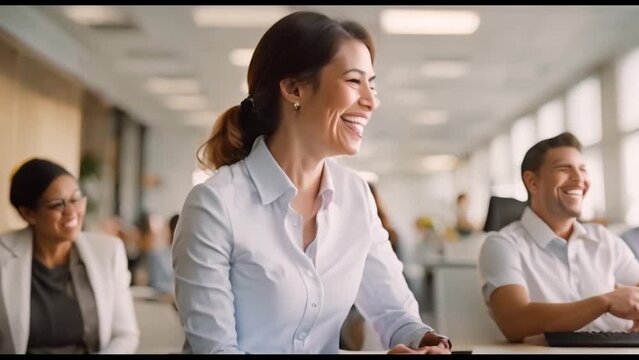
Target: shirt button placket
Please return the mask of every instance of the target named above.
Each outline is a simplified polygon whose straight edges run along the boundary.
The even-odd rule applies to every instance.
[[[310,269],[308,269],[303,272],[305,274],[304,279],[306,283],[308,291],[307,305],[307,309],[304,313],[300,328],[298,329],[298,333],[296,334],[294,343],[296,352],[301,352],[304,347],[304,343],[308,336],[312,325],[315,322],[318,315],[319,305],[318,301],[319,297],[318,280],[314,271]]]

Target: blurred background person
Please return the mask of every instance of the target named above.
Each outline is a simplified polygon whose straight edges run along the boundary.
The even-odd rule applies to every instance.
[[[10,202],[28,224],[27,228],[0,235],[0,257],[7,259],[2,266],[3,313],[7,316],[0,318],[0,353],[45,354],[133,353],[138,346],[139,334],[129,286],[130,274],[127,269],[125,250],[120,240],[110,236],[82,232],[86,201],[75,177],[59,165],[43,159],[31,159],[18,168],[11,180]]]
[[[157,292],[160,299],[168,303],[174,304],[174,276],[172,264],[172,246],[173,238],[179,215],[175,214],[169,219],[169,235],[163,238],[168,239],[168,243],[164,242],[156,244],[148,253],[146,262],[148,274],[148,285],[153,288]]]
[[[461,237],[469,235],[475,231],[479,231],[479,226],[470,220],[468,214],[468,197],[466,193],[461,193],[457,196],[456,203],[456,225],[455,229]]]
[[[381,221],[383,227],[388,233],[388,237],[392,248],[395,253],[399,259],[402,259],[400,252],[400,243],[397,231],[393,227],[382,203],[376,186],[372,183],[368,182],[369,187],[377,208],[377,214]]]
[[[127,247],[128,262],[129,269],[132,274],[132,285],[139,286],[149,286],[149,276],[148,255],[154,248],[163,246],[163,239],[166,234],[164,231],[165,225],[161,216],[143,211],[138,217],[133,227],[124,232],[124,240]]]

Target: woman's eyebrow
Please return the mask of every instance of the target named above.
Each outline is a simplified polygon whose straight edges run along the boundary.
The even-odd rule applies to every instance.
[[[343,72],[342,76],[350,72],[354,72],[353,71],[360,73],[362,75],[366,75],[366,72],[357,68],[353,68]],[[376,77],[376,75],[374,75],[368,79],[369,82],[374,80]]]

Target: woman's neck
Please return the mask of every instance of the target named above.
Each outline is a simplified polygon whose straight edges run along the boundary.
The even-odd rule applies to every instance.
[[[298,138],[282,131],[274,133],[267,141],[266,144],[274,158],[278,164],[286,174],[297,189],[298,193],[308,193],[317,194],[319,190],[324,162],[324,158],[314,154],[309,150],[309,146]]]
[[[49,268],[60,266],[68,263],[71,249],[73,245],[73,241],[61,241],[53,239],[49,239],[43,236],[40,236],[34,233],[34,240],[33,242],[34,246],[33,251],[34,257],[40,261],[44,265]]]

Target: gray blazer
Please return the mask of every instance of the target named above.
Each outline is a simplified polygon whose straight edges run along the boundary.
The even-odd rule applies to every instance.
[[[127,260],[122,240],[109,236],[82,232],[75,241],[79,256],[84,262],[88,278],[94,293],[98,315],[99,327],[100,353],[134,353],[137,348],[139,340],[139,332],[130,287],[130,274],[127,267]],[[29,334],[31,277],[33,244],[31,228],[27,228],[0,235],[0,353],[15,353],[22,354],[26,353]]]

